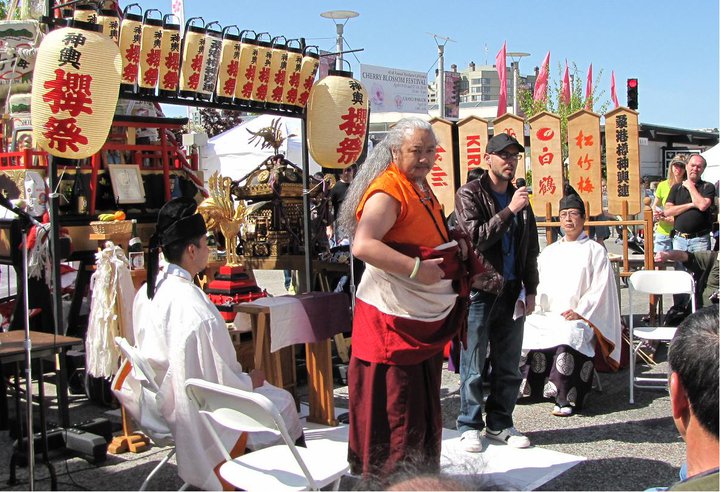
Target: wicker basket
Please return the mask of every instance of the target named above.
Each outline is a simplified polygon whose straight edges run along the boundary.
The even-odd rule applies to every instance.
[[[89,223],[94,233],[107,235],[118,234],[130,234],[132,231],[132,221],[128,220],[123,220],[119,221],[94,221]]]

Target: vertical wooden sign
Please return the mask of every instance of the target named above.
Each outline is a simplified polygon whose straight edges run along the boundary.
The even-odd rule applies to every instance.
[[[488,140],[488,121],[473,115],[462,120],[457,123],[459,148],[459,179],[461,184],[465,184],[467,180],[467,172],[476,168],[488,169],[487,164],[483,158],[485,154]]]
[[[602,214],[602,189],[600,123],[600,115],[582,109],[574,113],[568,117],[567,129],[569,162],[568,171],[568,178],[569,182],[579,194],[583,201],[589,204],[588,216],[596,216]]]
[[[640,172],[638,122],[638,113],[625,107],[619,107],[605,114],[606,159],[607,172],[608,212],[613,215],[622,215],[623,202],[627,202],[629,215],[636,215],[641,211],[640,192]]]
[[[537,215],[544,216],[547,202],[551,204],[553,216],[558,214],[559,201],[563,194],[563,174],[560,118],[553,114],[546,112],[541,112],[529,120],[530,132],[532,181],[533,191],[533,210]]]
[[[437,148],[436,152],[435,163],[427,179],[444,210],[445,214],[448,215],[454,210],[455,188],[456,190],[454,175],[454,162],[455,158],[453,148],[452,133],[453,125],[450,121],[438,118],[433,118],[430,121],[437,140]]]
[[[497,118],[493,122],[493,135],[496,135],[500,133],[505,133],[513,137],[524,147],[525,143],[524,136],[524,119],[509,113],[507,113],[502,116]],[[523,152],[518,161],[515,174],[515,180],[519,177],[526,178],[525,157],[525,153]]]

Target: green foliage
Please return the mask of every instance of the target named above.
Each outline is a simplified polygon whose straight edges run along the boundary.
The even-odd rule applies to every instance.
[[[227,110],[221,110],[210,108],[202,108],[198,111],[200,112],[202,126],[210,139],[211,138],[232,128],[238,125],[243,121],[241,113],[239,111]]]
[[[568,156],[567,137],[567,124],[568,116],[585,107],[586,101],[584,94],[586,75],[580,75],[577,65],[573,62],[570,66],[571,80],[571,96],[569,105],[562,101],[562,80],[565,67],[558,63],[558,78],[548,81],[548,95],[545,101],[533,99],[533,91],[529,89],[523,89],[519,91],[519,101],[522,111],[528,119],[543,111],[547,111],[556,115],[560,118],[561,126],[562,156],[564,163]],[[605,114],[610,104],[608,100],[604,99],[605,90],[598,90],[603,71],[601,69],[596,75],[591,96],[593,103],[593,111],[599,114]]]

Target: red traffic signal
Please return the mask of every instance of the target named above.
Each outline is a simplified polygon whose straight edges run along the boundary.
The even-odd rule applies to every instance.
[[[631,78],[627,80],[627,105],[630,109],[637,110],[638,108],[638,78]]]

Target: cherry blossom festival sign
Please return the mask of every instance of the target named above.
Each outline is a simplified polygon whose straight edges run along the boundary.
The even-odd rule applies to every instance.
[[[98,152],[107,140],[119,94],[122,64],[120,52],[117,45],[108,37],[94,31],[72,27],[53,30],[44,39],[38,50],[32,89],[31,114],[34,141],[44,150],[54,156],[75,159],[87,158]]]

